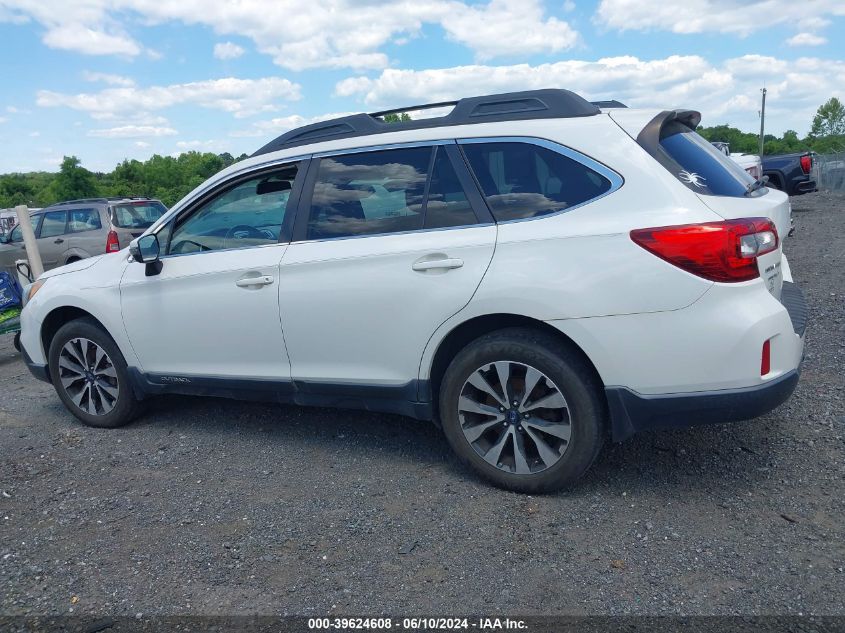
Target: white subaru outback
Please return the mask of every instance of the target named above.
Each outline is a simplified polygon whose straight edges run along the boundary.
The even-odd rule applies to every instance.
[[[387,411],[438,422],[455,452],[496,484],[519,491],[547,491],[572,483],[589,468],[606,438],[619,441],[646,429],[738,420],[760,415],[783,403],[797,385],[807,308],[790,274],[780,238],[789,231],[790,207],[786,194],[766,188],[694,132],[701,115],[691,110],[602,109],[567,90],[545,90],[461,99],[446,116],[389,124],[382,113],[353,115],[292,130],[198,187],[124,250],[51,270],[29,287],[22,317],[22,352],[33,375],[52,384],[73,415],[91,426],[116,427],[132,421],[144,399],[165,392]]]

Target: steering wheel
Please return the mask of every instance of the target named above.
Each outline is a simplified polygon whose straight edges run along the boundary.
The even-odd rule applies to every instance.
[[[246,225],[236,225],[228,230],[223,241],[223,247],[228,248],[236,245],[230,244],[230,240],[256,239],[263,240],[267,238],[266,234],[262,231],[252,226]]]

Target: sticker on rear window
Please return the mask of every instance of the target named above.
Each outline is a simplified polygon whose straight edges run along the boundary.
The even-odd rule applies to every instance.
[[[697,173],[684,170],[679,172],[678,177],[682,182],[693,185],[700,188],[706,188],[706,178],[697,174]]]

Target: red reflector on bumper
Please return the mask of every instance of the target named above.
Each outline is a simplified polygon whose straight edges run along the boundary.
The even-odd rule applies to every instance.
[[[766,374],[770,373],[771,369],[771,339],[764,341],[762,348],[761,369],[761,376],[765,376]]]

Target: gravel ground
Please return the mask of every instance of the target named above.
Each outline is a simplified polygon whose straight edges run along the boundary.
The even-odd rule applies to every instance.
[[[648,434],[606,448],[586,478],[571,492],[533,498],[491,488],[458,463],[434,427],[391,415],[172,397],[156,401],[140,422],[114,432],[85,428],[63,409],[52,388],[31,378],[6,336],[0,344],[0,604],[1,614],[378,614],[807,614],[845,614],[845,498],[843,494],[843,295],[845,291],[845,198],[813,193],[793,200],[797,233],[784,247],[812,308],[803,375],[794,397],[772,414],[751,422]]]

